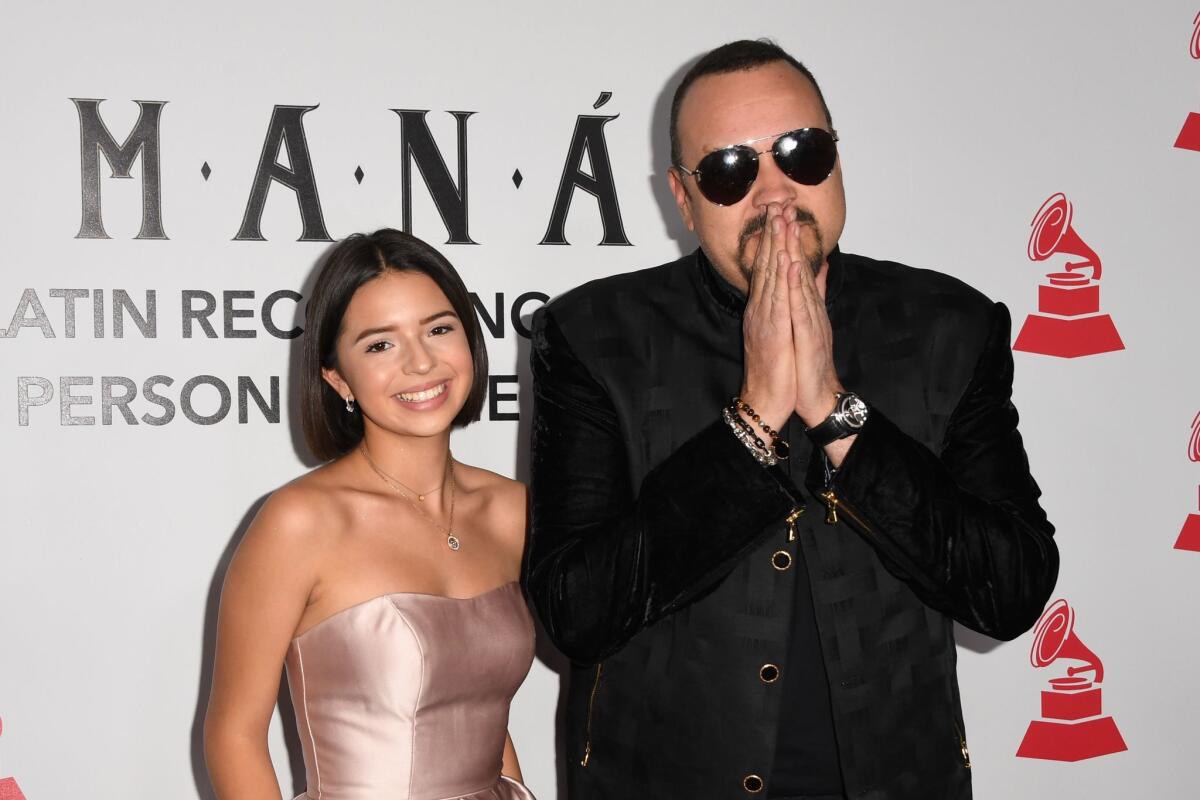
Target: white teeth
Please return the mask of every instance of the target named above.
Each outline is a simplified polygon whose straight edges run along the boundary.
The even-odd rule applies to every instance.
[[[431,388],[419,392],[409,393],[401,393],[397,395],[401,400],[408,402],[423,402],[435,398],[444,392],[446,387],[444,383]]]

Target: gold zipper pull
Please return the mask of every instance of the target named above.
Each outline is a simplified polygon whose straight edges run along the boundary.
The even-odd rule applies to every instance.
[[[960,746],[960,752],[965,769],[972,769],[968,745],[965,738],[959,726],[958,722],[954,719],[953,723]]]
[[[600,684],[603,668],[603,661],[596,665],[595,677],[591,693],[588,704],[586,721],[585,726],[585,749],[580,764],[583,767],[587,767],[590,759],[590,755],[592,747],[591,736],[592,721],[594,712],[596,697]]]
[[[834,524],[839,521],[838,512],[838,499],[832,489],[828,489],[820,494],[826,504],[827,510],[825,520],[825,524]]]
[[[959,720],[951,720],[954,724],[954,733],[959,737],[959,751],[962,755],[962,765],[967,769],[971,769],[971,751],[967,749],[967,740],[966,736],[962,735],[962,728],[959,728]]]
[[[793,509],[791,513],[785,518],[788,528],[787,542],[792,542],[796,540],[796,534],[795,523],[805,512],[805,507],[801,506]]]

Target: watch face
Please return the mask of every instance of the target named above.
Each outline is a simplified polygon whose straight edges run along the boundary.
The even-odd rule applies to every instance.
[[[857,430],[863,426],[868,416],[868,407],[856,394],[845,394],[838,405],[845,423],[849,428]]]

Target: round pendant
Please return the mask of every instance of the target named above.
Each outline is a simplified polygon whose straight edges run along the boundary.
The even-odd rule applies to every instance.
[[[425,500],[425,496],[423,495],[418,495],[418,500],[422,502]]]
[[[448,547],[453,551],[458,551],[460,548],[460,542],[457,537],[452,534],[448,536],[447,541]]]

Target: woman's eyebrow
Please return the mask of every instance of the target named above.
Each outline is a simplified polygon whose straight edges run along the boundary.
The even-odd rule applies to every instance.
[[[365,338],[378,334],[391,332],[395,330],[395,326],[381,326],[367,329],[361,332],[354,341],[356,344]],[[425,325],[439,318],[449,316],[458,319],[458,315],[452,310],[442,310],[420,320],[418,324]]]
[[[457,319],[458,315],[452,310],[447,309],[436,313],[421,320],[419,324],[424,325],[437,319],[444,316],[450,316]]]
[[[367,337],[377,334],[390,332],[394,330],[393,326],[385,326],[366,329],[359,334],[354,341],[356,343]]]

